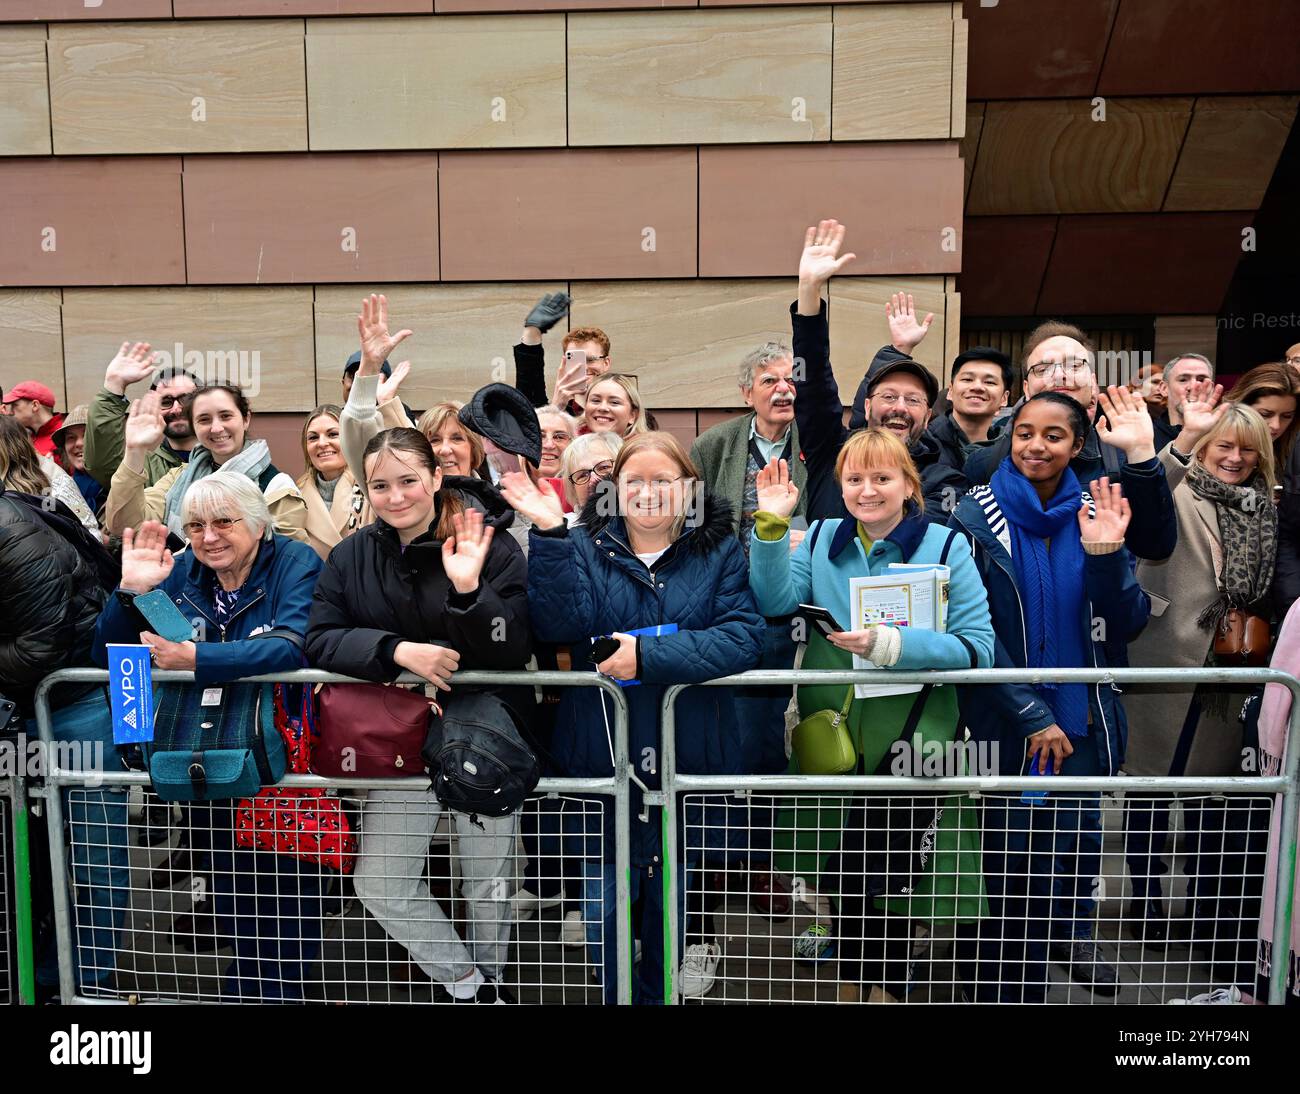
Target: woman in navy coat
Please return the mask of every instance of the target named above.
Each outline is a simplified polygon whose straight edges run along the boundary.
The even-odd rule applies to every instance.
[[[579,527],[568,528],[558,499],[544,485],[542,492],[517,474],[503,478],[503,492],[512,505],[532,519],[528,584],[530,618],[539,640],[570,645],[573,665],[587,665],[595,637],[613,635],[619,647],[595,668],[626,684],[630,713],[630,757],[639,779],[652,789],[659,788],[660,706],[667,685],[696,683],[756,667],[761,654],[765,628],[750,591],[746,558],[732,530],[729,505],[704,492],[698,470],[672,435],[654,431],[634,437],[622,446],[610,478],[587,501]],[[708,774],[737,773],[740,751],[736,716],[730,690],[706,687],[686,692],[676,703],[678,767],[685,772]],[[644,910],[638,931],[643,944],[637,1001],[660,1002],[663,988],[661,819],[634,799],[631,824],[632,898],[644,894]],[[564,775],[607,778],[612,772],[613,707],[598,689],[565,689],[554,736],[555,760]],[[606,1000],[614,992],[614,840],[607,812],[602,843],[589,831],[585,840],[584,918],[591,947],[603,940]],[[658,628],[658,634],[627,633]]]

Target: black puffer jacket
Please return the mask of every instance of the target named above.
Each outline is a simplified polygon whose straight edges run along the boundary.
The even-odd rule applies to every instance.
[[[19,704],[21,713],[31,717],[34,688],[48,674],[67,667],[91,667],[90,646],[105,596],[92,566],[67,542],[25,504],[8,495],[0,495],[0,693]],[[85,693],[86,688],[58,688],[51,698],[54,709]]]
[[[456,491],[467,503],[486,512],[485,521],[495,529],[478,590],[464,596],[454,591],[442,565],[442,542],[431,530],[402,549],[396,531],[379,519],[341,541],[330,553],[315,587],[307,637],[309,659],[318,668],[380,682],[393,681],[402,671],[392,658],[399,641],[440,643],[458,651],[460,670],[523,669],[532,652],[528,620],[526,563],[519,545],[506,532],[514,515],[493,486],[473,478],[446,477],[442,491]],[[532,689],[519,687],[501,693],[525,722],[532,705]],[[445,703],[454,703],[458,691],[454,681]]]

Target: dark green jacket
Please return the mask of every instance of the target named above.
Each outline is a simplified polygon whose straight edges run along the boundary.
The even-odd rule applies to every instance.
[[[130,401],[101,387],[95,395],[89,407],[84,456],[87,472],[105,488],[109,488],[112,477],[125,455],[125,427]],[[152,486],[183,461],[164,443],[146,457],[147,486]]]
[[[744,501],[745,477],[749,454],[749,433],[756,414],[751,412],[710,428],[698,437],[691,449],[691,458],[700,469],[710,492],[731,502],[733,531],[738,533]],[[806,468],[800,456],[800,444],[796,426],[791,422],[792,457],[790,464],[792,478],[800,493],[795,515],[803,516],[806,511]]]

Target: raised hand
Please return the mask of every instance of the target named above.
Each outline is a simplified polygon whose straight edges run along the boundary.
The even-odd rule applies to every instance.
[[[381,405],[397,397],[399,388],[408,375],[411,367],[409,361],[403,361],[391,369],[391,377],[385,378],[381,377],[377,387],[376,404]]]
[[[150,344],[141,342],[134,343],[124,342],[116,355],[109,364],[105,373],[104,388],[119,396],[124,395],[127,387],[150,377],[155,367],[156,355],[150,352]]]
[[[1141,462],[1154,457],[1154,426],[1144,400],[1126,387],[1111,385],[1098,398],[1105,417],[1096,421],[1096,430],[1101,441],[1125,451],[1129,462]]]
[[[165,422],[161,408],[161,398],[154,392],[150,392],[131,403],[125,427],[125,444],[128,451],[150,452],[157,448],[164,436]]]
[[[759,510],[772,513],[780,517],[789,518],[793,514],[799,500],[799,491],[791,478],[787,461],[773,459],[759,471],[756,479],[757,493],[757,506]]]
[[[429,682],[442,691],[450,691],[450,681],[459,664],[460,654],[453,649],[429,643],[403,641],[398,644],[393,653],[393,659],[396,664]]]
[[[1199,439],[1214,426],[1226,411],[1229,404],[1221,402],[1224,390],[1222,384],[1216,384],[1212,391],[1204,398],[1188,399],[1179,410],[1183,428],[1174,443],[1181,453],[1189,453]]]
[[[1081,505],[1078,515],[1082,543],[1122,543],[1131,519],[1130,503],[1123,496],[1120,484],[1111,482],[1106,476],[1090,483],[1090,491],[1093,502],[1093,512],[1089,513],[1089,506],[1085,503]]]
[[[396,346],[412,334],[411,330],[403,329],[390,336],[388,322],[387,300],[384,294],[372,294],[362,300],[361,313],[358,317],[358,331],[362,356],[357,375],[362,376],[377,374],[385,360],[389,358]]]
[[[442,558],[444,571],[457,593],[468,594],[478,588],[482,568],[486,559],[494,531],[493,527],[484,525],[483,514],[477,509],[470,508],[453,516],[455,534],[444,541],[442,549]]]
[[[122,540],[122,568],[121,589],[138,594],[148,592],[163,582],[172,572],[174,561],[172,553],[166,546],[167,530],[159,521],[146,521],[136,530],[129,528],[125,529]]]
[[[934,313],[928,313],[923,321],[917,321],[913,295],[895,292],[886,304],[885,309],[891,336],[891,344],[902,352],[911,355],[914,349],[924,339],[934,319]]]
[[[526,316],[525,328],[534,328],[543,335],[558,323],[568,311],[571,303],[571,296],[563,291],[544,295]]]
[[[801,286],[815,287],[819,293],[822,286],[845,266],[857,257],[853,252],[840,257],[839,253],[847,229],[834,219],[821,221],[816,227],[809,227],[806,232],[804,246],[799,265],[799,278]]]
[[[535,483],[526,473],[517,471],[504,474],[500,478],[499,488],[502,495],[511,507],[529,519],[538,529],[552,529],[564,523],[563,505],[546,478]]]

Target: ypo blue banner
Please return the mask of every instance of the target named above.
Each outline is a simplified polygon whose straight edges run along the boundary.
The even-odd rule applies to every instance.
[[[115,744],[151,742],[153,738],[154,718],[151,665],[148,646],[108,644],[107,648],[109,667],[109,686]]]

